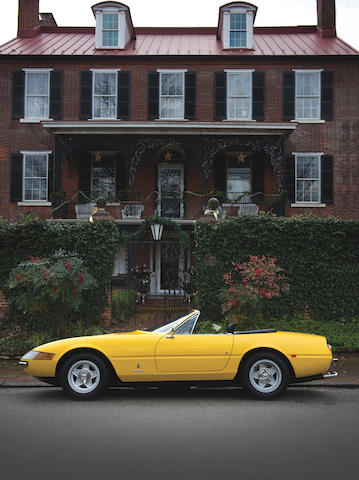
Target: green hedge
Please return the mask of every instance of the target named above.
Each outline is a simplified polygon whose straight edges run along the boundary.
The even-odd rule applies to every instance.
[[[246,261],[249,255],[263,255],[278,258],[277,263],[283,268],[291,286],[290,292],[280,298],[268,301],[264,312],[266,317],[272,316],[277,317],[303,312],[306,306],[314,319],[327,320],[348,320],[359,317],[359,221],[334,218],[323,218],[307,215],[287,218],[266,214],[239,217],[221,221],[215,224],[202,221],[197,222],[195,228],[195,249],[196,263],[197,301],[205,319],[216,321],[222,317],[221,309],[220,292],[224,287],[223,274],[231,270],[231,261]],[[217,261],[214,265],[210,256],[214,256]]]
[[[92,224],[88,222],[69,224],[45,221],[35,218],[24,218],[23,220],[11,223],[0,219],[0,288],[6,292],[5,286],[9,276],[9,272],[21,262],[32,256],[43,257],[48,257],[61,248],[67,251],[75,251],[83,260],[85,265],[89,272],[97,281],[98,287],[85,293],[85,301],[79,312],[73,315],[72,321],[82,321],[86,324],[96,320],[103,310],[107,300],[107,293],[110,285],[114,262],[119,240],[119,234],[118,227],[112,222],[105,221]]]

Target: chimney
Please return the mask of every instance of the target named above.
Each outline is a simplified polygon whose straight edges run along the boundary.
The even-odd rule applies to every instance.
[[[39,0],[19,0],[18,19],[18,37],[32,37],[37,34],[36,27],[40,27],[39,12]]]
[[[319,32],[322,37],[336,37],[336,19],[335,0],[317,0],[317,6],[318,28]]]

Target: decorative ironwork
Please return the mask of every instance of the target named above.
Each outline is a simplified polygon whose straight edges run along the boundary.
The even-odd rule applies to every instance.
[[[114,149],[122,154],[128,169],[128,183],[130,187],[134,184],[137,168],[145,152],[149,150],[154,150],[168,146],[169,150],[174,145],[188,152],[191,151],[198,160],[202,169],[204,188],[208,181],[215,157],[219,153],[231,148],[237,148],[244,151],[263,152],[271,157],[271,163],[277,176],[279,189],[282,189],[283,171],[283,135],[251,135],[225,136],[215,135],[211,136],[195,135],[113,135],[56,135],[55,174],[55,189],[61,190],[61,166],[64,160],[75,150],[83,148],[91,149],[108,148]]]
[[[273,168],[277,175],[279,189],[281,189],[283,176],[283,155],[282,136],[261,135],[261,136],[210,136],[203,137],[203,147],[201,161],[201,166],[205,176],[208,180],[215,156],[219,153],[231,148],[248,149],[248,148],[255,152],[263,152],[271,157],[271,163]]]
[[[183,258],[183,251],[178,240],[168,240],[152,241],[147,240],[135,241],[130,240],[127,245],[127,265],[126,288],[135,290],[139,293],[140,299],[140,303],[147,303],[147,296],[152,294],[162,300],[162,306],[159,310],[159,315],[157,322],[163,320],[165,321],[187,312],[190,307],[184,288],[184,281],[186,277],[185,266],[185,262],[180,260]],[[145,261],[146,265],[138,265],[139,261]],[[142,281],[146,278],[146,284]],[[160,258],[156,258],[159,253]],[[142,275],[144,271],[147,275]]]

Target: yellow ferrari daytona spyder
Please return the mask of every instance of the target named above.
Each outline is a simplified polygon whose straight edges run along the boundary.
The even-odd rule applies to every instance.
[[[130,332],[70,338],[52,342],[39,346],[22,356],[20,363],[28,374],[54,385],[60,386],[75,399],[85,399],[94,397],[110,386],[163,385],[179,382],[185,385],[233,384],[242,386],[255,396],[265,399],[273,398],[285,390],[288,384],[335,376],[337,372],[327,373],[333,362],[331,347],[323,336],[277,331],[272,329],[249,331],[236,331],[233,325],[226,333],[201,334],[194,332],[200,313],[197,309],[185,316],[147,331],[137,330]]]

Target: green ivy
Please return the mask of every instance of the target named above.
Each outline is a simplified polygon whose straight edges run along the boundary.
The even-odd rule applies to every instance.
[[[0,219],[0,256],[2,260],[0,264],[0,288],[6,292],[6,285],[8,281],[10,271],[20,263],[27,260],[32,256],[41,258],[52,256],[56,250],[62,249],[75,252],[83,261],[84,265],[88,271],[97,281],[97,287],[90,289],[84,293],[84,301],[79,310],[71,314],[70,322],[81,321],[86,324],[96,321],[102,312],[107,301],[107,295],[110,285],[114,262],[120,236],[118,226],[113,222],[104,221],[91,224],[87,222],[74,224],[44,221],[36,218],[25,218],[18,222],[10,222]]]
[[[297,216],[288,218],[278,217],[271,214],[245,216],[213,223],[198,221],[194,230],[196,263],[197,303],[205,318],[214,322],[219,321],[222,317],[220,293],[224,286],[223,274],[231,270],[233,262],[242,262],[248,260],[249,255],[268,256],[277,258],[277,264],[282,267],[290,285],[290,291],[281,297],[272,299],[265,306],[265,316],[279,317],[309,310],[313,319],[330,320],[359,318],[359,221],[331,217],[323,218],[310,215]]]

